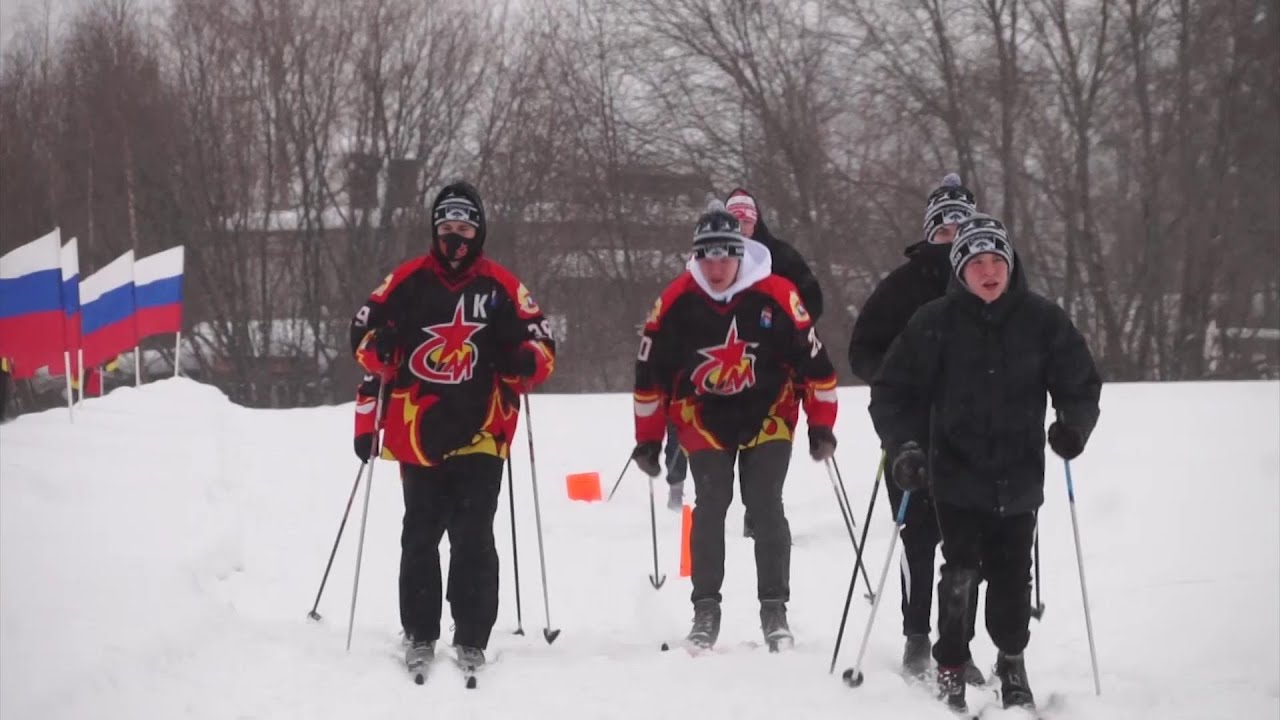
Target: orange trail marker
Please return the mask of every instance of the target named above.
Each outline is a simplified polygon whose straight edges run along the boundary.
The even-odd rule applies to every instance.
[[[568,497],[572,500],[591,502],[603,500],[598,472],[591,472],[570,474],[566,478],[566,482]]]
[[[691,577],[691,571],[692,563],[691,559],[690,542],[691,531],[693,522],[692,515],[692,506],[686,504],[683,506],[682,519],[682,534],[681,545],[680,568],[679,573],[681,577]]]

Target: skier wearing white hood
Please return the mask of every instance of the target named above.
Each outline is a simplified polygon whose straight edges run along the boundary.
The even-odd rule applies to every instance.
[[[755,521],[755,552],[762,633],[772,650],[791,643],[785,605],[789,598],[790,534],[782,503],[782,492],[801,404],[808,418],[810,455],[818,462],[830,458],[837,444],[832,431],[837,411],[835,372],[794,283],[771,272],[771,255],[765,246],[742,235],[738,219],[718,205],[700,217],[694,234],[693,255],[686,270],[662,294],[648,315],[637,359],[635,389],[636,447],[632,456],[639,467],[654,478],[661,472],[661,444],[669,420],[675,425],[682,450],[687,453],[696,491],[691,546],[694,621],[687,642],[695,648],[710,648],[718,638],[725,549],[725,518],[735,487],[735,463],[742,477],[743,501]]]

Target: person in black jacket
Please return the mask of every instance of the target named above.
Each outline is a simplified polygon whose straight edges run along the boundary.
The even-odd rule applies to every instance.
[[[725,209],[737,218],[743,235],[764,245],[770,251],[773,273],[787,279],[795,285],[814,325],[822,315],[824,299],[818,280],[803,257],[792,245],[773,235],[762,217],[763,213],[755,197],[745,188],[738,187],[731,192],[725,202]],[[749,512],[744,510],[743,537],[753,537],[754,525]]]
[[[960,177],[952,172],[927,197],[922,239],[906,248],[907,262],[890,272],[875,288],[861,309],[852,331],[848,354],[849,364],[854,374],[868,384],[874,379],[891,344],[921,306],[944,295],[952,275],[949,253],[959,222],[973,215],[977,209],[973,193],[961,183]],[[902,535],[904,562],[900,568],[902,626],[905,639],[902,666],[904,677],[923,679],[930,671],[930,638],[935,556],[940,538],[931,500],[927,492],[915,493],[907,509]],[[893,481],[891,468],[886,468],[886,489],[890,498],[889,511],[895,518],[903,493]],[[971,659],[966,665],[966,682],[980,686],[986,679]],[[945,607],[939,607],[940,623]],[[977,613],[975,601],[970,612]]]
[[[953,709],[966,710],[963,664],[969,660],[970,610],[976,584],[986,579],[986,627],[999,652],[996,665],[1004,706],[1035,707],[1022,654],[1029,641],[1031,552],[1037,511],[1043,502],[1046,393],[1052,397],[1058,416],[1046,435],[1051,449],[1067,461],[1081,454],[1098,418],[1101,381],[1087,344],[1062,308],[1028,289],[1002,223],[986,215],[976,215],[963,222],[949,254],[956,281],[945,296],[921,307],[892,345],[872,386],[870,410],[875,427],[892,460],[893,478],[904,491],[931,490],[945,558],[938,598],[948,611],[940,617],[938,640],[933,649],[939,691]]]
[[[734,189],[725,201],[725,208],[738,219],[743,235],[762,244],[771,252],[773,273],[789,280],[796,286],[801,299],[815,324],[823,313],[824,299],[818,280],[804,258],[793,246],[772,234],[762,217],[762,212],[755,198],[745,189],[740,187]]]

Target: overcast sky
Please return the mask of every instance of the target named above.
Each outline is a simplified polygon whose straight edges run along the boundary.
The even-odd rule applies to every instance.
[[[59,17],[69,8],[75,7],[81,0],[0,0],[0,53],[8,47],[19,18],[26,17],[36,18],[42,15],[47,5],[49,9],[53,28],[57,27]]]

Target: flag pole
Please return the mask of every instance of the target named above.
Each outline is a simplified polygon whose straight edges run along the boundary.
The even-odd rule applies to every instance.
[[[66,380],[68,409],[71,422],[74,422],[74,414],[73,410],[74,398],[73,379],[72,381],[70,355],[69,351],[64,350],[64,369]]]
[[[77,349],[77,376],[79,391],[79,401],[83,402],[85,398],[85,378],[83,358],[83,348]]]
[[[174,376],[175,378],[180,376],[180,359],[181,337],[181,329],[176,332],[175,352],[174,359]]]
[[[138,345],[135,345],[135,387],[140,387],[141,381],[141,362],[140,349]]]

